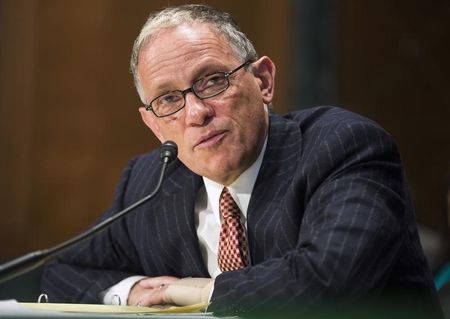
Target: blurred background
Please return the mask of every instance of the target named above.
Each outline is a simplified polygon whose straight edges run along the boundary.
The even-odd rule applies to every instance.
[[[0,263],[31,250],[42,249],[74,236],[93,222],[108,206],[122,170],[131,157],[157,147],[159,143],[141,121],[137,109],[140,105],[129,71],[129,60],[132,44],[150,11],[187,1],[126,0],[0,0],[0,244]],[[219,0],[203,2],[230,12],[253,41],[260,55],[269,55],[277,65],[275,110],[280,113],[321,104],[340,105],[375,120],[393,135],[399,146],[415,202],[418,222],[442,244],[447,244],[446,177],[450,168],[450,0],[402,0],[355,1],[347,0],[259,0],[249,1]]]

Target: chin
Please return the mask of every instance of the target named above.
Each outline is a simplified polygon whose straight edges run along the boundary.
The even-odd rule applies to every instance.
[[[222,161],[211,161],[211,160],[203,165],[198,165],[199,162],[196,163],[194,172],[199,175],[204,176],[210,179],[219,183],[224,184],[226,183],[234,170],[235,172],[235,167],[229,163]]]

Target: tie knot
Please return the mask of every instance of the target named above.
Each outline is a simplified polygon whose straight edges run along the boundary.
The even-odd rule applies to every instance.
[[[220,197],[220,211],[224,219],[227,219],[231,217],[240,218],[240,211],[235,201],[234,200],[226,187],[224,187]]]

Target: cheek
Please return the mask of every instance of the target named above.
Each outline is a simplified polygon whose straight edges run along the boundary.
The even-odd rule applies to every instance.
[[[164,119],[164,122],[159,125],[159,129],[163,139],[166,140],[171,140],[177,143],[177,144],[179,148],[182,142],[181,138],[182,134],[179,132],[182,132],[182,127],[181,129],[180,122],[175,118],[173,119]]]
[[[244,134],[247,138],[253,141],[261,134],[261,131],[264,131],[266,119],[267,114],[265,110],[265,107],[261,100],[253,98],[255,99],[251,99],[245,100],[240,104],[235,112],[236,116],[235,117],[236,121],[239,123],[240,129]]]
[[[178,145],[178,158],[187,166],[191,168],[202,163],[203,163],[204,166],[204,154],[199,154],[195,152],[194,151],[191,146],[191,143],[187,142],[185,142],[185,138],[182,136],[176,136],[178,137],[173,137],[173,141]]]

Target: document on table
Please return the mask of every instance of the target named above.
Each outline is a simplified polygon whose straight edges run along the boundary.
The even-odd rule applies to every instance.
[[[15,300],[6,300],[4,301],[0,301],[0,316],[5,313],[10,314],[30,314],[31,312],[38,313],[53,313],[57,312],[72,313],[118,314],[134,314],[138,315],[153,314],[184,314],[195,313],[198,315],[205,311],[207,303],[198,304],[194,305],[181,307],[173,306],[167,308],[149,307],[126,306],[110,305],[86,304],[49,303],[26,303],[18,302]]]

